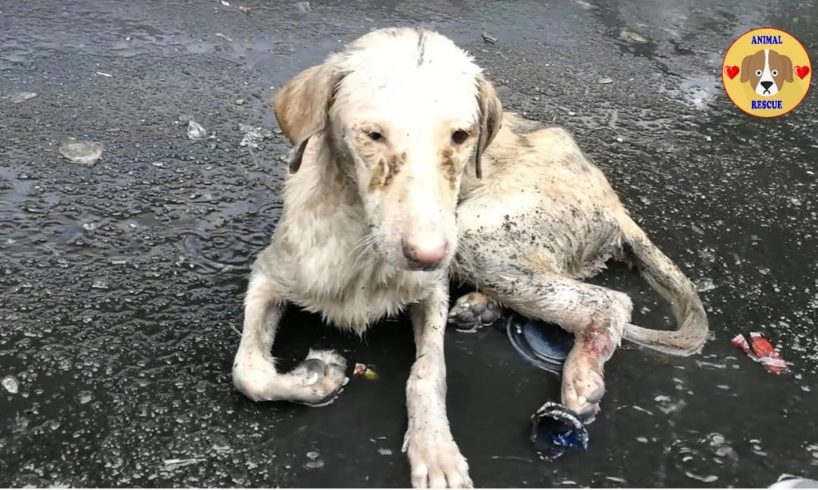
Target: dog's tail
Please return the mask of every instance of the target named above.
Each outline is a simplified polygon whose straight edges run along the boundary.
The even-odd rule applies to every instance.
[[[677,327],[676,330],[654,330],[630,324],[625,327],[624,339],[664,353],[681,356],[687,356],[698,353],[706,342],[709,332],[708,320],[695,286],[672,261],[653,244],[644,232],[630,217],[624,214],[620,221],[624,236],[623,248],[630,259],[634,261],[642,275],[656,292],[671,304]]]

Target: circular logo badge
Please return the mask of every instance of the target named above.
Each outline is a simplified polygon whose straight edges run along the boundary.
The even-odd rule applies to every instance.
[[[750,31],[740,36],[734,41],[725,54],[722,67],[722,79],[727,95],[736,106],[747,114],[758,117],[769,118],[781,116],[796,108],[806,96],[812,76],[812,69],[809,57],[803,45],[793,36],[781,30],[773,28],[758,28]]]

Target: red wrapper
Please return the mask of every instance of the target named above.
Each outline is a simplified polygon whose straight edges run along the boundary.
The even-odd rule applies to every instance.
[[[779,374],[785,370],[787,366],[786,362],[782,359],[777,351],[771,343],[758,332],[753,332],[748,335],[744,334],[738,334],[730,341],[733,345],[739,348],[753,360],[760,363],[770,372],[775,374]]]
[[[357,376],[362,376],[366,373],[367,369],[368,369],[366,365],[362,363],[356,363],[354,367],[354,369],[353,374]]]

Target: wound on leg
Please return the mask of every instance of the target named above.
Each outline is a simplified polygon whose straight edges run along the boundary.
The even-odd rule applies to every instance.
[[[595,322],[589,325],[577,335],[577,339],[581,343],[583,351],[592,356],[598,356],[606,359],[611,356],[614,350],[614,342],[607,328]]]

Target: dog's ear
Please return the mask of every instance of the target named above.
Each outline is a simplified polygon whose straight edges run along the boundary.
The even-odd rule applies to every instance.
[[[794,71],[791,59],[785,55],[779,55],[782,59],[783,67],[783,71],[784,81],[790,83],[794,81],[793,74],[794,76]]]
[[[312,67],[301,72],[283,86],[275,96],[273,100],[273,110],[280,128],[293,145],[298,145],[290,162],[290,171],[294,173],[299,168],[308,142],[310,138],[325,127],[328,111],[341,78],[338,70],[328,63]]]
[[[309,135],[301,142],[295,150],[290,160],[289,165],[289,171],[292,173],[296,173],[300,167],[308,143],[312,135]]]
[[[501,103],[492,84],[481,75],[477,77],[478,91],[479,121],[479,132],[477,146],[474,157],[475,172],[478,178],[482,178],[482,173],[481,164],[482,154],[500,130],[502,124],[503,114]]]
[[[750,70],[750,66],[752,59],[753,55],[749,55],[744,57],[741,64],[740,73],[740,81],[743,83],[749,82],[751,75]]]

